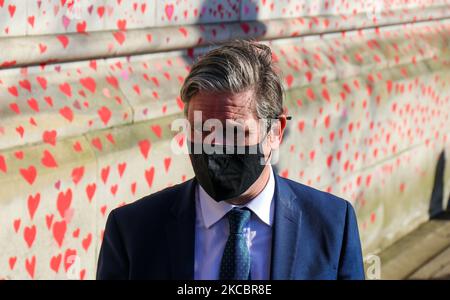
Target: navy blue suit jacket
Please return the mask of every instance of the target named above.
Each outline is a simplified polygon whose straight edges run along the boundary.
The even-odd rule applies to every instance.
[[[355,213],[350,203],[336,196],[275,175],[275,192],[274,199],[275,211],[272,244],[271,279],[364,279],[364,272],[360,241]],[[194,279],[195,221],[195,190],[196,180],[194,178],[187,181],[143,198],[133,203],[113,210],[108,217],[98,261],[97,279]]]

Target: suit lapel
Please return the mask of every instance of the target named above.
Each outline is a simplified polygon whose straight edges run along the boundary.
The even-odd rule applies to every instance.
[[[271,279],[294,279],[294,272],[298,271],[293,268],[296,264],[296,261],[300,255],[302,243],[299,242],[302,217],[302,211],[295,200],[297,196],[285,181],[276,174],[274,174],[275,180],[275,191],[274,195],[275,211],[272,245]],[[300,276],[296,272],[295,277]]]
[[[192,179],[185,183],[187,184],[179,199],[176,198],[171,209],[171,219],[168,221],[166,229],[168,240],[168,247],[169,259],[171,266],[171,279],[194,279],[194,264],[195,230],[195,179]]]

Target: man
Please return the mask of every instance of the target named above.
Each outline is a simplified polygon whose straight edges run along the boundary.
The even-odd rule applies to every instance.
[[[252,41],[233,41],[211,51],[203,56],[194,64],[181,89],[181,97],[185,104],[185,114],[189,123],[189,155],[195,175],[193,179],[145,197],[133,203],[114,210],[109,214],[98,263],[97,278],[102,279],[305,279],[364,279],[361,248],[355,213],[349,202],[330,194],[278,176],[272,169],[270,162],[279,146],[287,120],[282,104],[283,91],[280,79],[274,69],[270,48]],[[229,134],[230,123],[234,132],[240,131],[239,135]]]

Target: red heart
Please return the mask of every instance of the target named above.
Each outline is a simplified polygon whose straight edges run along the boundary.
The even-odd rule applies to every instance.
[[[84,247],[85,251],[87,251],[91,243],[92,239],[92,234],[90,233],[83,239],[82,243],[83,249]]]
[[[36,262],[36,258],[34,255],[29,261],[28,257],[25,262],[25,266],[27,271],[31,278],[34,278],[35,268]]]
[[[127,164],[126,162],[122,162],[124,163],[119,163],[118,166],[119,177],[123,177],[122,176],[126,168]]]
[[[172,4],[166,4],[165,7],[165,13],[169,21],[170,19],[171,21],[171,19],[173,15],[174,9],[174,5]]]
[[[77,229],[73,231],[72,235],[74,238],[78,238],[80,232],[80,228],[77,228]]]
[[[103,16],[105,11],[105,7],[103,6],[99,6],[97,9],[97,13],[101,19]]]
[[[66,96],[71,97],[72,97],[72,93],[71,86],[67,83],[62,83],[64,84],[60,84],[59,87],[60,91],[66,95]]]
[[[103,168],[102,167],[101,174],[101,178],[104,184],[106,184],[109,174],[110,168],[108,165],[107,167]]]
[[[118,81],[116,77],[112,76],[107,76],[106,78],[107,82],[111,85],[116,89],[118,89]]]
[[[52,225],[53,221],[53,219],[54,215],[52,214],[50,215],[46,215],[46,224],[48,229],[50,229]]]
[[[64,267],[66,272],[67,272],[70,266],[76,261],[77,257],[77,251],[74,249],[70,249],[70,248],[66,250],[64,257]]]
[[[35,17],[33,16],[29,16],[27,19],[29,24],[30,24],[31,27],[35,27],[34,26]]]
[[[23,88],[31,93],[31,85],[29,81],[30,80],[25,80],[27,79],[20,81],[19,80],[19,85]]]
[[[60,254],[56,256],[53,256],[50,261],[50,268],[56,273],[58,273],[60,264],[61,263],[62,255]]]
[[[146,140],[140,140],[139,143],[140,151],[144,158],[147,159],[149,151],[151,147],[151,145],[150,141]]]
[[[39,84],[43,90],[46,90],[47,86],[47,80],[43,77],[37,76],[36,79]]]
[[[9,264],[10,270],[13,270],[16,262],[17,261],[17,257],[15,255],[14,257],[10,257],[9,260]]]
[[[86,21],[81,21],[83,22],[78,22],[76,26],[76,29],[78,33],[84,33],[86,32],[86,28],[87,24]]]
[[[93,183],[86,186],[86,193],[88,197],[89,201],[90,202],[91,202],[96,190],[96,185],[97,184]]]
[[[36,227],[34,224],[33,226],[27,227],[24,228],[24,238],[29,248],[33,245],[36,235]]]
[[[100,118],[104,124],[105,125],[107,125],[111,117],[111,112],[106,106],[102,106],[97,112],[100,117]]]
[[[117,188],[118,188],[117,184],[114,185],[110,187],[112,188],[110,188],[111,194],[115,196],[116,192],[117,192]]]
[[[13,226],[16,233],[17,233],[20,227],[21,221],[20,219],[15,219],[13,223]]]
[[[100,151],[102,151],[102,144],[100,139],[98,138],[94,138],[93,140],[92,138],[92,142],[91,140],[92,145]]]
[[[250,26],[249,24],[244,22],[245,23],[241,23],[240,26],[243,31],[244,31],[247,35],[250,30]]]
[[[11,4],[11,5],[8,6],[8,9],[11,19],[14,15],[16,10],[16,6]]]
[[[87,89],[92,93],[95,93],[96,89],[96,84],[95,80],[91,77],[88,77],[80,79],[80,83]]]
[[[46,52],[47,48],[47,46],[45,44],[39,43],[39,49],[41,54],[45,52]]]
[[[43,158],[42,156],[41,163],[46,167],[51,168],[58,167],[58,165],[53,156],[48,150],[45,150],[44,153]]]
[[[9,106],[11,110],[17,114],[20,114],[21,112],[19,107],[17,103],[11,103]]]
[[[65,234],[67,229],[67,225],[65,221],[63,220],[64,221],[56,222],[54,223],[52,233],[53,231],[53,236],[59,247],[61,247],[64,239]]]
[[[127,21],[124,19],[120,20],[117,21],[117,26],[119,30],[126,30],[126,25]]]
[[[293,80],[294,79],[292,74],[288,74],[285,79],[287,86],[290,88],[292,84]]]
[[[18,91],[17,87],[13,86],[9,87],[8,86],[8,90],[10,94],[16,97],[18,96]]]
[[[169,157],[165,158],[164,161],[165,170],[167,173],[170,166],[171,162],[171,158]]]
[[[30,108],[36,112],[39,112],[39,106],[37,100],[35,98],[31,98],[27,100],[27,102]]]
[[[145,170],[145,178],[147,182],[149,187],[152,187],[153,180],[154,178],[154,174],[155,170],[154,167],[150,167],[152,168]]]
[[[126,38],[126,35],[121,31],[117,31],[119,32],[114,32],[113,35],[116,41],[121,45],[123,44]]]
[[[52,130],[50,131],[44,131],[43,136],[43,142],[46,143],[50,144],[54,146],[56,143],[56,138],[57,134],[56,130]]]
[[[82,150],[82,149],[81,145],[78,141],[73,144],[73,149],[77,152],[81,152]]]
[[[64,217],[66,210],[70,207],[72,198],[72,192],[70,188],[65,192],[61,192],[58,194],[57,203],[57,209],[61,217],[65,218]]]
[[[72,109],[69,108],[71,107],[65,106],[59,110],[59,113],[70,122],[72,122],[73,118],[73,113]]]
[[[161,131],[162,131],[160,126],[158,125],[155,125],[151,126],[151,128],[152,130],[158,138],[161,138]]]
[[[60,35],[58,36],[57,37],[57,38],[60,42],[65,50],[65,48],[66,48],[69,42],[69,40],[67,36],[65,35]]]
[[[34,215],[38,206],[40,202],[40,193],[35,194],[37,195],[29,195],[27,203],[28,203],[28,209],[31,220],[33,220]]]
[[[74,168],[72,171],[72,179],[75,185],[81,180],[84,174],[84,167],[82,166],[80,167]]]
[[[6,162],[4,156],[0,155],[0,171],[4,172],[5,174],[7,171],[7,167]]]
[[[36,178],[37,174],[36,168],[34,166],[30,166],[26,169],[20,169],[20,172],[23,178],[31,185],[33,184]]]

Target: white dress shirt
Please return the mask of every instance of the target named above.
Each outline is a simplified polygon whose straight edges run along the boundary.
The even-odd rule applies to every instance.
[[[221,261],[226,242],[229,234],[229,225],[226,213],[236,206],[223,201],[218,202],[211,198],[199,184],[197,184],[196,191],[196,210],[195,255],[194,279],[219,279],[219,274]],[[275,186],[275,182],[273,172],[270,165],[270,177],[264,189],[253,199],[246,204],[238,207],[246,207],[250,209],[252,213],[249,225],[243,229],[247,237],[247,242],[251,259],[251,276],[252,280],[263,280],[270,279],[271,248],[273,216],[274,216],[273,198]]]

